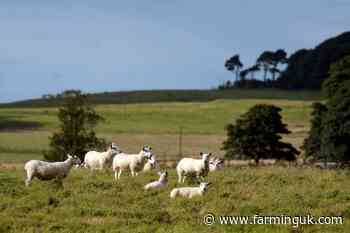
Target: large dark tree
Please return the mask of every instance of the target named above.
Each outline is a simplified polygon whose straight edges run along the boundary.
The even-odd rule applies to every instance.
[[[320,152],[321,148],[321,138],[320,136],[322,132],[322,120],[324,116],[327,111],[327,107],[324,104],[320,103],[314,103],[312,107],[313,109],[311,116],[312,116],[311,123],[311,131],[310,129],[309,135],[304,141],[302,148],[305,152],[305,156],[307,159],[316,160],[320,160],[321,158]]]
[[[49,150],[44,152],[44,159],[51,161],[61,161],[66,159],[66,154],[68,153],[79,156],[81,158],[90,149],[103,149],[106,145],[105,140],[97,138],[95,133],[94,128],[103,118],[95,112],[95,111],[92,107],[88,105],[87,96],[76,90],[66,91],[59,96],[63,102],[63,106],[59,109],[58,116],[60,123],[59,130],[50,137],[50,146]]]
[[[331,66],[329,78],[323,83],[323,92],[326,94],[327,100],[325,107],[319,108],[313,108],[320,113],[313,116],[311,130],[309,136],[305,141],[304,145],[306,156],[312,156],[319,160],[325,161],[350,162],[350,145],[349,141],[350,137],[350,56],[348,56]]]
[[[238,54],[235,55],[225,61],[225,68],[229,71],[235,74],[236,82],[239,79],[240,75],[240,71],[243,66],[242,61],[241,63],[240,58]]]
[[[324,80],[329,76],[328,73],[330,65],[350,54],[350,32],[345,32],[338,36],[327,40],[321,43],[313,49],[302,49],[297,51],[288,58],[287,67],[277,80],[278,87],[285,89],[320,89]]]
[[[225,157],[237,159],[254,159],[257,164],[260,159],[267,158],[294,160],[299,152],[290,144],[281,141],[281,134],[288,134],[290,133],[285,124],[282,123],[282,118],[280,114],[281,109],[273,105],[259,104],[251,108],[236,121],[236,124],[230,124],[226,126],[227,134],[227,138],[223,144],[223,148],[226,152]]]

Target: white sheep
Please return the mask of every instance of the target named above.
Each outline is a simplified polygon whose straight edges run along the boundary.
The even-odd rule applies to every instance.
[[[185,197],[187,198],[191,198],[195,196],[202,196],[208,189],[208,185],[209,187],[210,183],[203,182],[201,183],[200,183],[199,187],[187,187],[175,188],[171,191],[170,196],[170,198],[174,198],[177,196]]]
[[[158,181],[154,181],[145,185],[144,188],[146,190],[162,188],[162,187],[166,186],[166,185],[168,181],[168,175],[167,171],[163,172],[158,172],[159,176],[160,176]]]
[[[151,160],[147,160],[147,161],[144,166],[143,171],[143,172],[147,172],[155,169],[159,170],[159,165],[156,159],[155,155],[153,155],[153,159]]]
[[[184,158],[180,160],[176,168],[178,176],[178,182],[180,183],[184,183],[186,176],[191,175],[195,175],[198,181],[200,177],[204,177],[208,174],[209,168],[209,158],[211,155],[211,153],[202,153],[201,151],[200,155],[202,156],[202,159]]]
[[[30,186],[29,185],[33,178],[37,178],[40,180],[47,180],[56,179],[54,178],[60,179],[60,180],[64,178],[68,175],[70,170],[74,164],[79,164],[81,163],[80,159],[76,156],[72,156],[68,154],[67,157],[68,157],[65,161],[61,162],[49,162],[37,160],[31,160],[26,163],[24,167],[24,171],[25,170],[27,174],[27,178],[25,181],[26,186]]]
[[[223,168],[223,160],[216,158],[212,158],[214,159],[210,159],[209,162],[209,171],[211,172],[219,170]]]
[[[112,143],[108,150],[104,152],[90,151],[85,154],[84,161],[84,167],[93,170],[101,170],[106,168],[111,167],[112,160],[113,158],[116,154],[120,153],[120,151],[118,147],[115,143]]]
[[[152,149],[153,148],[149,147],[145,146],[146,147],[143,147],[139,154],[132,154],[120,153],[114,157],[113,162],[113,170],[115,173],[115,180],[120,179],[120,178],[122,171],[130,169],[132,177],[133,176],[137,176],[139,171],[142,171],[144,165],[147,159],[151,161],[151,163],[155,163],[156,162],[153,156]]]

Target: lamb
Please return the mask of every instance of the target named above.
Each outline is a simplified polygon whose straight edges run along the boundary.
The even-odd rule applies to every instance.
[[[166,170],[165,172],[158,172],[158,173],[160,177],[158,181],[156,181],[149,183],[146,185],[144,187],[145,190],[156,189],[164,187],[167,183],[168,181],[167,176],[168,178],[168,174]]]
[[[198,181],[200,177],[204,177],[208,174],[209,168],[209,158],[211,155],[211,153],[202,153],[201,151],[200,155],[202,156],[202,159],[185,158],[181,159],[176,168],[178,176],[178,182],[180,183],[184,183],[186,176],[193,174],[196,175]]]
[[[84,167],[93,170],[101,170],[111,166],[111,163],[113,158],[116,154],[120,153],[120,149],[118,147],[115,143],[112,143],[108,150],[104,152],[90,151],[85,154],[84,163]]]
[[[219,170],[223,168],[223,160],[216,158],[212,159],[210,159],[209,162],[209,171],[211,172]]]
[[[153,160],[147,160],[147,161],[144,166],[143,171],[143,172],[147,172],[152,170],[155,169],[159,170],[159,165],[157,161],[155,156],[153,156]]]
[[[25,170],[27,174],[27,178],[25,181],[26,186],[29,186],[31,181],[36,177],[40,180],[49,180],[54,179],[56,178],[61,180],[66,177],[69,173],[70,170],[74,164],[79,164],[81,163],[80,159],[76,156],[72,156],[68,154],[67,157],[68,157],[65,161],[61,162],[49,162],[37,160],[31,160],[26,163],[24,167],[24,171]]]
[[[199,186],[200,187],[187,187],[175,188],[171,191],[170,196],[170,198],[174,198],[178,196],[186,197],[187,198],[191,198],[197,196],[201,196],[208,190],[208,186],[212,183],[201,182]]]
[[[144,146],[141,151],[137,154],[132,154],[120,153],[114,157],[113,162],[113,170],[115,173],[115,180],[120,179],[121,173],[125,170],[130,169],[132,177],[133,176],[138,175],[138,172],[142,170],[145,163],[147,159],[151,161],[151,163],[155,163],[156,162],[153,155],[152,151],[152,147]]]

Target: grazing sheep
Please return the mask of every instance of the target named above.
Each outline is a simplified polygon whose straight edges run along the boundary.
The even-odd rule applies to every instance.
[[[61,162],[49,162],[37,160],[31,160],[26,163],[24,167],[25,170],[27,174],[27,178],[25,182],[26,186],[30,186],[29,185],[33,178],[37,177],[38,179],[43,180],[47,180],[56,179],[54,178],[62,179],[66,177],[69,173],[70,170],[74,164],[78,164],[81,163],[80,159],[76,156],[72,156],[68,154],[67,157],[68,157],[65,161]]]
[[[165,186],[166,185],[168,181],[167,176],[168,178],[168,174],[166,170],[165,172],[158,172],[158,173],[160,177],[158,181],[156,181],[149,183],[146,185],[144,187],[145,190],[154,189],[160,188]]]
[[[151,163],[155,163],[155,160],[152,152],[152,148],[150,147],[144,146],[146,147],[143,147],[139,154],[130,154],[120,153],[114,157],[113,162],[113,170],[115,173],[115,180],[120,179],[121,174],[123,170],[125,170],[130,169],[132,177],[133,176],[138,175],[138,172],[142,170],[145,163],[147,159],[151,161]]]
[[[212,159],[210,159],[209,162],[209,170],[210,172],[219,170],[223,168],[223,160],[216,158]]]
[[[196,177],[198,181],[200,177],[204,177],[208,174],[209,168],[209,158],[211,155],[211,153],[202,153],[201,151],[200,155],[202,156],[202,159],[185,158],[181,159],[176,168],[178,176],[178,182],[180,183],[184,183],[186,176],[193,174],[196,176]]]
[[[188,198],[191,198],[195,196],[202,196],[208,189],[208,185],[209,187],[210,183],[201,182],[203,183],[200,183],[199,187],[187,187],[175,188],[171,191],[170,196],[170,198],[175,198],[176,196],[180,196]]]
[[[118,147],[115,143],[112,143],[110,147],[109,147],[107,151],[103,152],[90,151],[86,153],[84,160],[84,167],[93,170],[101,170],[106,168],[111,167],[111,163],[113,158],[116,154],[120,153],[120,151]]]

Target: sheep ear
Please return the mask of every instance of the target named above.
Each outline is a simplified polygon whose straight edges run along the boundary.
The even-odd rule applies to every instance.
[[[213,183],[209,182],[207,184],[208,186],[212,184]]]

